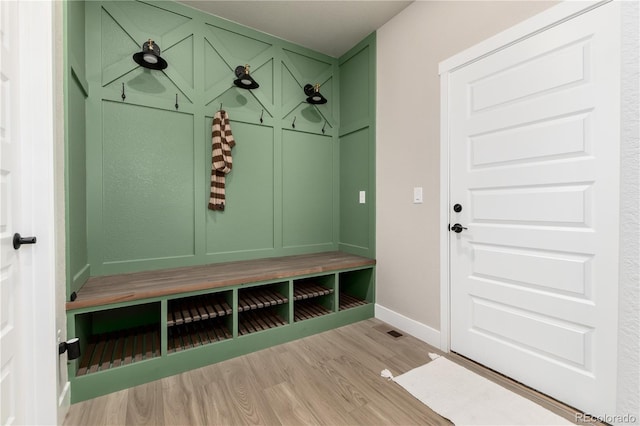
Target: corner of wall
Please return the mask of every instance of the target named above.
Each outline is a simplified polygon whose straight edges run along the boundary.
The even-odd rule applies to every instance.
[[[376,95],[376,32],[369,35],[339,58],[340,80],[340,126],[339,130],[340,158],[340,215],[339,250],[371,258],[375,258],[375,161],[376,115],[375,111]]]
[[[375,308],[375,318],[385,322],[415,337],[424,342],[444,351],[446,351],[446,348],[441,348],[441,335],[440,331],[407,317],[383,306],[376,303]]]
[[[639,110],[640,94],[639,82],[640,78],[640,37],[638,25],[640,21],[640,5],[636,2],[622,2],[622,34],[621,129],[621,189],[620,222],[621,226],[620,257],[618,360],[617,416],[635,416],[635,425],[640,421],[640,289],[638,285],[640,281],[640,149],[639,137],[640,133]]]

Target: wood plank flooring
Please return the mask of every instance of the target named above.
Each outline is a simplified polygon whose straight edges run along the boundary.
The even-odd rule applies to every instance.
[[[63,425],[144,425],[316,425],[452,425],[449,421],[436,414],[395,383],[379,376],[386,367],[396,376],[430,361],[428,354],[438,350],[408,335],[395,338],[386,333],[393,328],[377,319],[371,319],[174,376],[72,405]],[[455,355],[450,358],[476,370],[487,377],[502,384],[509,381],[511,389],[528,397],[538,395],[536,401],[572,422],[576,416],[574,411],[494,373],[488,372]]]

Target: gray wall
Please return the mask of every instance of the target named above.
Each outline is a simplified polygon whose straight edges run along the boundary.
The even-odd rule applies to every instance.
[[[377,252],[377,304],[436,330],[440,329],[439,234],[439,189],[440,99],[438,67],[439,62],[548,8],[558,2],[504,1],[487,2],[437,1],[416,1],[378,30],[377,37],[377,183],[376,240]],[[424,204],[412,204],[412,191],[417,185],[424,188]],[[418,84],[408,87],[409,81],[420,80]]]

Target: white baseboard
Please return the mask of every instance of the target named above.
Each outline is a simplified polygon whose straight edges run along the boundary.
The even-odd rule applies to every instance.
[[[375,308],[375,318],[385,322],[437,348],[440,348],[441,340],[440,331],[439,331],[419,322],[398,313],[376,303]]]
[[[70,406],[70,382],[66,381],[65,385],[58,398],[58,405],[57,409],[58,425],[62,425]]]

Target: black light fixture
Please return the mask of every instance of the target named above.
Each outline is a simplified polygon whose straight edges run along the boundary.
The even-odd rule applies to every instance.
[[[133,57],[134,61],[143,67],[151,69],[160,70],[167,68],[168,64],[164,59],[159,56],[161,52],[159,46],[150,39],[142,45],[142,51],[134,54]]]
[[[327,99],[319,92],[320,84],[317,84],[314,86],[310,84],[306,84],[304,87],[304,93],[308,96],[306,100],[309,104],[323,104],[327,103]]]
[[[79,338],[76,337],[64,342],[59,343],[59,355],[61,355],[65,352],[68,352],[67,355],[68,360],[73,360],[79,358],[81,354],[80,351],[80,347]]]
[[[250,76],[249,65],[245,65],[243,66],[241,65],[236,67],[235,74],[237,78],[234,82],[235,85],[241,88],[248,89],[255,89],[259,87],[259,84]]]

